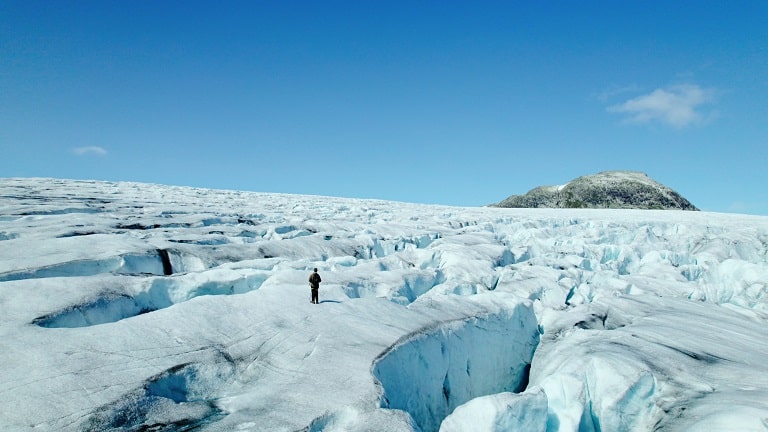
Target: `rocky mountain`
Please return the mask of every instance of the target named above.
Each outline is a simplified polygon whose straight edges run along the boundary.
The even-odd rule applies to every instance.
[[[532,189],[524,195],[513,195],[491,206],[513,208],[611,208],[634,209],[655,209],[698,210],[692,203],[670,188],[652,179],[642,172],[626,171],[609,171],[591,175],[583,176],[559,186],[542,186]]]

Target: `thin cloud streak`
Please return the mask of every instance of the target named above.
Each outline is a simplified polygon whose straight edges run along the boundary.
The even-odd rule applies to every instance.
[[[84,147],[79,147],[72,149],[73,153],[80,155],[94,155],[103,156],[107,154],[107,152],[104,148],[97,146],[86,146]]]
[[[622,86],[612,85],[595,96],[600,101],[606,103],[610,100],[616,98],[620,95],[627,93],[636,93],[640,91],[639,85],[631,84],[632,85]]]
[[[711,116],[701,111],[701,106],[712,103],[714,98],[714,90],[702,88],[698,85],[688,84],[683,84],[661,89],[657,89],[649,94],[637,97],[607,108],[609,112],[627,115],[625,121],[631,123],[644,123],[657,122],[678,128],[683,128],[695,124],[699,124]]]

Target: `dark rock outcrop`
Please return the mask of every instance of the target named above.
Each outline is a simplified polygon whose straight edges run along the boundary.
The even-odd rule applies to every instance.
[[[556,186],[543,186],[535,188],[524,195],[514,195],[492,206],[512,208],[609,208],[632,209],[655,209],[698,210],[693,204],[672,189],[649,178],[645,173],[630,171],[608,171],[596,174],[580,177],[564,185]]]

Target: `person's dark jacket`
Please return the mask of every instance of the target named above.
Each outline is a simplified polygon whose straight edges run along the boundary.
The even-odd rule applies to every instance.
[[[319,289],[319,286],[321,282],[321,278],[319,274],[317,272],[313,272],[309,277],[309,281],[311,289]]]

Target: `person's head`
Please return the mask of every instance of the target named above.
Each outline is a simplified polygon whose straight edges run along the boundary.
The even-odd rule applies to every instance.
[[[314,272],[318,272],[318,269],[316,268],[314,268]]]

